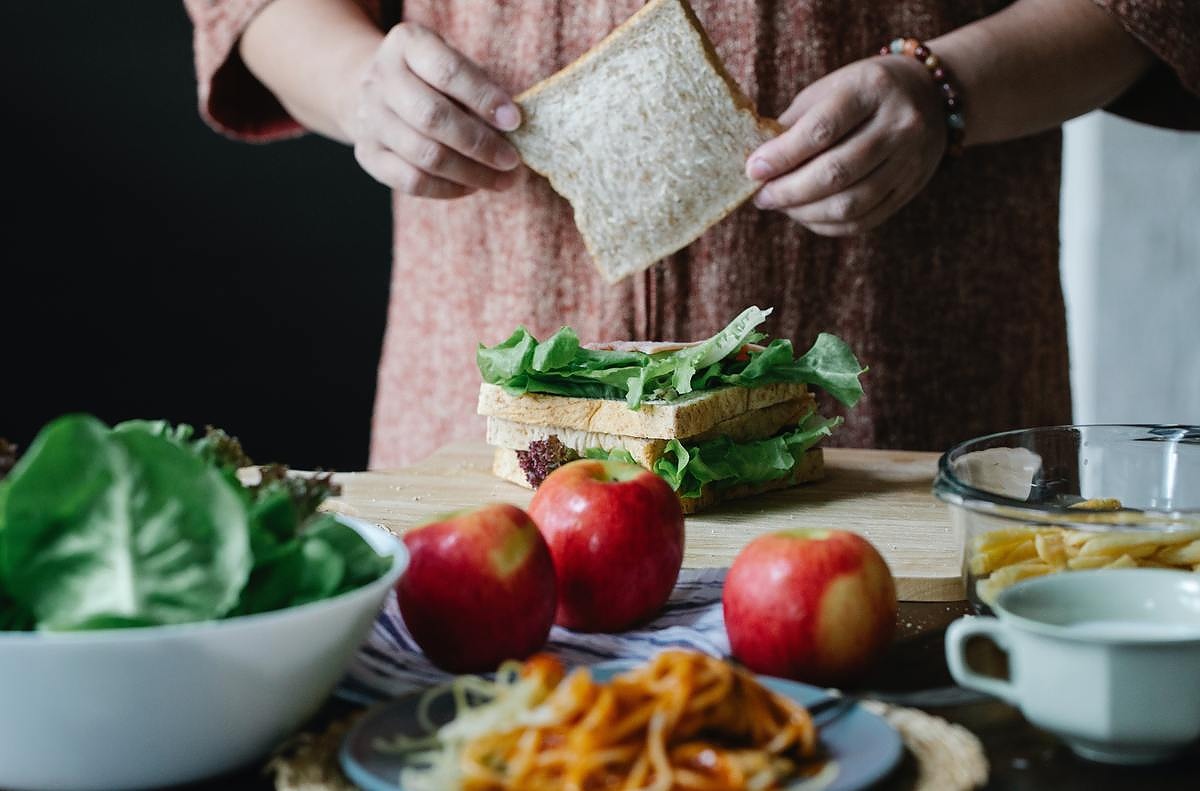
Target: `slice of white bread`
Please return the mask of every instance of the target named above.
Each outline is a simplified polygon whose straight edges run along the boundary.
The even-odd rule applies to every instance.
[[[699,498],[680,498],[683,513],[689,514],[723,501],[747,497],[764,492],[789,487],[797,484],[819,480],[824,476],[823,455],[821,448],[817,447],[807,451],[792,474],[776,480],[758,484],[735,486],[723,489],[708,485],[703,488]],[[516,451],[506,448],[495,448],[492,469],[494,475],[527,488],[531,488],[519,463]]]
[[[492,446],[514,450],[526,450],[531,442],[556,436],[563,445],[581,454],[592,447],[608,451],[620,448],[628,451],[639,464],[650,469],[661,457],[669,440],[660,438],[649,438],[552,426],[544,426],[518,422],[494,416],[487,420],[487,443]],[[811,394],[803,398],[790,400],[747,412],[715,425],[703,433],[685,438],[691,441],[701,441],[721,435],[729,436],[735,442],[753,441],[773,436],[785,427],[794,426],[815,407]]]
[[[700,433],[682,438],[692,442],[700,442],[720,436],[728,436],[733,442],[744,442],[764,439],[773,436],[786,427],[794,427],[808,414],[816,409],[816,398],[810,393],[806,392],[802,397],[779,402],[771,405],[754,408],[740,415],[719,423]]]
[[[608,282],[615,282],[684,247],[750,197],[761,185],[744,174],[745,161],[752,151],[782,130],[775,121],[760,117],[725,69],[686,0],[653,0],[572,64],[516,97],[524,118],[521,127],[508,135],[527,165],[550,180],[552,187],[572,204],[576,223],[595,263]]]
[[[481,415],[504,418],[514,422],[636,437],[665,439],[694,437],[708,431],[718,424],[751,411],[786,401],[809,398],[807,386],[797,383],[776,383],[754,388],[726,387],[693,393],[671,402],[644,402],[637,410],[629,409],[624,401],[590,398],[579,398],[530,393],[513,396],[497,385],[483,383],[480,389],[477,412]]]

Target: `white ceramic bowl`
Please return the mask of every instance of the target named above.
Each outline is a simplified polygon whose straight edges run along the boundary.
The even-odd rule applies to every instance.
[[[193,781],[242,767],[260,759],[310,717],[329,695],[373,621],[386,594],[408,565],[408,555],[401,541],[380,528],[346,519],[379,552],[394,558],[389,573],[368,585],[334,598],[273,612],[199,624],[73,633],[0,633],[0,788],[73,791],[151,788]]]

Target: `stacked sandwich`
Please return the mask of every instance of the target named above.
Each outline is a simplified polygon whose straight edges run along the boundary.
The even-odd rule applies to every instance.
[[[824,472],[818,443],[842,421],[819,417],[809,385],[821,387],[849,407],[863,395],[858,376],[864,371],[846,344],[831,334],[821,334],[810,351],[796,358],[789,340],[777,339],[764,346],[758,327],[771,313],[752,306],[714,337],[695,343],[614,343],[584,346],[569,327],[540,342],[522,327],[500,345],[480,348],[476,357],[483,380],[477,410],[488,418],[487,437],[494,450],[493,473],[512,482],[535,488],[556,467],[580,457],[617,459],[642,465],[664,477],[676,491],[687,514],[719,501],[816,480]]]
[[[853,405],[861,395],[859,364],[844,342],[822,333],[810,351],[797,359],[788,340],[776,340],[763,348],[757,328],[770,312],[751,307],[714,338],[694,344],[613,344],[585,347],[568,327],[540,343],[522,327],[497,347],[479,349],[478,360],[483,379],[478,411],[488,417],[488,440],[495,448],[494,473],[526,486],[537,486],[552,469],[579,456],[606,457],[638,463],[664,476],[678,493],[687,513],[720,500],[815,479],[822,475],[822,457],[815,445],[841,421],[819,417],[808,385],[820,386],[844,404]],[[687,0],[651,0],[582,57],[517,97],[524,123],[508,136],[527,164],[569,200],[586,246],[605,279],[617,281],[688,245],[762,186],[745,174],[746,157],[783,127],[759,114],[725,69]]]

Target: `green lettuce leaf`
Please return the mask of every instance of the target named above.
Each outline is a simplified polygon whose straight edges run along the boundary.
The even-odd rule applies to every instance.
[[[681,349],[651,354],[634,351],[593,350],[582,347],[574,331],[565,326],[541,343],[522,326],[503,342],[492,347],[480,346],[477,351],[477,364],[484,382],[504,387],[510,394],[535,393],[625,401],[632,410],[648,399],[672,401],[690,393],[726,386],[756,387],[779,382],[804,383],[825,389],[840,402],[851,407],[863,396],[859,376],[865,371],[847,345],[835,336],[822,332],[808,352],[796,359],[790,340],[777,339],[764,349],[738,354],[748,345],[765,339],[757,329],[772,311],[752,307],[745,310],[720,332],[701,343]]]
[[[841,418],[824,419],[812,412],[793,430],[772,438],[750,442],[737,443],[726,437],[720,437],[688,447],[676,440],[668,442],[663,455],[654,466],[654,471],[664,478],[683,497],[699,497],[704,486],[710,483],[720,487],[773,481],[792,474],[799,460],[808,449],[827,436],[842,422]]]
[[[112,431],[117,433],[134,432],[142,432],[167,439],[182,447],[188,447],[194,437],[195,431],[191,425],[183,423],[174,426],[164,419],[154,420],[135,419],[122,422],[113,426]]]
[[[522,325],[507,339],[494,347],[486,348],[481,347],[477,354],[477,364],[485,381],[498,384],[504,384],[519,381],[531,366],[533,355],[538,342]]]
[[[632,455],[625,448],[615,448],[610,450],[606,450],[601,448],[589,448],[584,451],[583,457],[592,459],[623,462],[630,464],[638,464]]]
[[[343,574],[332,595],[343,593],[360,587],[382,576],[391,566],[391,559],[380,555],[352,528],[339,521],[333,515],[319,514],[304,527],[305,540],[320,540],[332,549],[343,561]]]
[[[684,445],[676,440],[671,440],[667,444],[662,455],[652,469],[667,481],[676,492],[684,493],[685,476],[692,459],[691,453]]]
[[[859,378],[866,370],[859,362],[847,344],[836,336],[828,333],[820,333],[812,348],[801,357],[793,359],[792,343],[785,339],[775,339],[764,351],[751,353],[749,361],[742,367],[736,364],[718,378],[728,385],[753,387],[780,382],[798,382],[822,388],[842,404],[852,407],[862,398],[863,391]]]
[[[11,598],[34,615],[40,628],[57,630],[188,622],[224,616],[234,605],[250,571],[251,559],[245,503],[224,475],[170,439],[142,430],[111,432],[95,418],[74,415],[57,420],[41,432],[6,484],[3,542],[4,579]]]
[[[0,631],[19,631],[32,630],[36,625],[34,618],[28,610],[17,603],[7,591],[5,582],[3,552],[4,542],[3,538],[4,526],[5,501],[7,493],[7,487],[5,482],[0,479]]]
[[[13,600],[2,590],[0,590],[0,632],[7,631],[31,631],[36,627],[36,623],[32,615]]]
[[[761,338],[761,334],[755,332],[756,327],[763,323],[771,313],[771,309],[764,311],[756,307],[750,307],[745,310],[720,332],[700,344],[668,354],[663,360],[669,359],[673,363],[672,382],[676,393],[685,394],[692,391],[692,381],[697,371],[715,364],[736,353],[752,340]]]
[[[245,488],[235,474],[245,459],[237,440],[212,428],[198,441],[190,427],[157,421],[131,421],[110,429],[90,415],[71,415],[48,424],[0,487],[0,631],[105,629],[191,622],[277,609],[337,595],[375,580],[391,566],[356,531],[315,508],[334,488],[328,476],[292,477],[278,464],[262,468],[262,484]]]
[[[297,536],[274,546],[260,558],[243,592],[235,614],[240,615],[270,611],[328,598],[363,586],[385,573],[391,564],[390,559],[377,554],[357,532],[328,514],[318,514],[307,521]]]
[[[574,331],[568,327],[564,327],[544,342],[536,343],[530,364],[534,371],[543,372],[564,368],[571,364],[580,350],[580,343]]]
[[[477,365],[485,382],[502,386],[513,395],[530,392],[577,397],[624,399],[628,391],[630,379],[638,378],[649,357],[633,352],[619,352],[583,349],[574,331],[565,326],[545,341],[539,342],[524,327],[520,327],[505,341],[493,347],[480,346],[477,351]]]
[[[300,541],[296,539],[280,542],[259,535],[255,545],[255,565],[240,596],[238,604],[231,615],[241,615],[265,612],[285,608],[296,600],[296,593],[301,587],[305,572],[305,560]]]

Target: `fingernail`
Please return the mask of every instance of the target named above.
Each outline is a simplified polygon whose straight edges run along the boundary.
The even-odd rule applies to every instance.
[[[771,174],[771,168],[768,162],[764,158],[755,156],[750,159],[747,168],[748,175],[753,179],[762,180],[768,178]]]
[[[506,103],[497,108],[494,112],[494,115],[497,126],[504,131],[511,131],[516,129],[520,125],[521,119],[520,111],[515,104],[510,103]]]
[[[495,164],[502,170],[511,170],[517,167],[520,163],[520,157],[512,147],[504,146],[497,151],[495,158]]]
[[[753,200],[755,206],[761,209],[769,209],[774,207],[774,201],[769,191],[765,187],[756,193]]]

